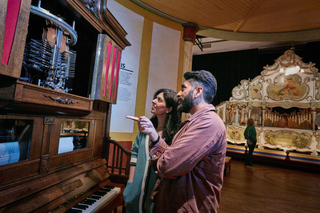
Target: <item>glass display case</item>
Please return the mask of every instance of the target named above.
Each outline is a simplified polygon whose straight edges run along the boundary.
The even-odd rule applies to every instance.
[[[88,143],[89,133],[90,122],[86,121],[78,121],[66,120],[62,122],[61,121],[61,125],[59,143],[58,154],[80,149],[87,148]]]
[[[32,136],[33,122],[32,120],[12,119],[0,119],[0,166],[8,164],[15,163],[19,161],[27,160],[29,157],[29,153],[31,142]]]

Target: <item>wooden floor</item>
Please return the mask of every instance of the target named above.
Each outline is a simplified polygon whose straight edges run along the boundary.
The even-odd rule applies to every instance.
[[[220,206],[219,213],[258,213],[313,213],[320,212],[320,175],[318,174],[264,165],[258,164],[254,164],[254,168],[245,167],[243,161],[232,160],[230,173],[224,178],[224,183],[221,196],[222,196]]]
[[[320,213],[320,174],[306,172],[258,164],[254,164],[254,168],[245,167],[243,161],[232,159],[231,168],[230,172],[225,176],[222,191],[219,213]],[[118,206],[118,212],[121,213],[121,208]]]

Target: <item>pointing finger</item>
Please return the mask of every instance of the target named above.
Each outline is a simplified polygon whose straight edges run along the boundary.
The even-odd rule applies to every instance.
[[[127,119],[130,119],[135,121],[139,121],[139,118],[138,117],[130,116],[126,116]]]

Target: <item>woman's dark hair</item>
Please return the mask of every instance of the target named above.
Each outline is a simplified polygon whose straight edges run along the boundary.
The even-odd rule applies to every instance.
[[[254,120],[251,118],[250,117],[247,121],[247,126],[253,126],[254,124]]]
[[[162,134],[162,138],[165,140],[168,145],[171,145],[172,140],[174,136],[177,131],[180,124],[180,115],[177,109],[178,104],[176,98],[176,92],[170,89],[160,89],[154,93],[154,95],[153,99],[156,99],[158,94],[163,93],[164,98],[166,105],[167,108],[173,107],[172,108],[171,112],[168,112],[165,120],[164,127]],[[157,118],[154,114],[150,119],[153,124],[156,129],[158,125],[158,122]]]

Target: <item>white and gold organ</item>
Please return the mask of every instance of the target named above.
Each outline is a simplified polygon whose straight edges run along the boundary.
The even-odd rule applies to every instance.
[[[320,151],[320,132],[317,125],[320,124],[320,75],[314,63],[310,62],[304,63],[301,57],[295,54],[294,48],[292,48],[276,59],[274,65],[266,65],[260,75],[251,80],[242,80],[239,85],[233,88],[232,95],[229,100],[222,103],[216,107],[218,113],[225,123],[227,130],[228,143],[231,145],[238,145],[243,147],[246,143],[243,133],[246,127],[246,122],[249,117],[254,119],[257,132],[257,151],[265,151],[269,150],[283,152],[287,158],[293,153],[301,154],[301,156],[308,156],[318,158]]]

